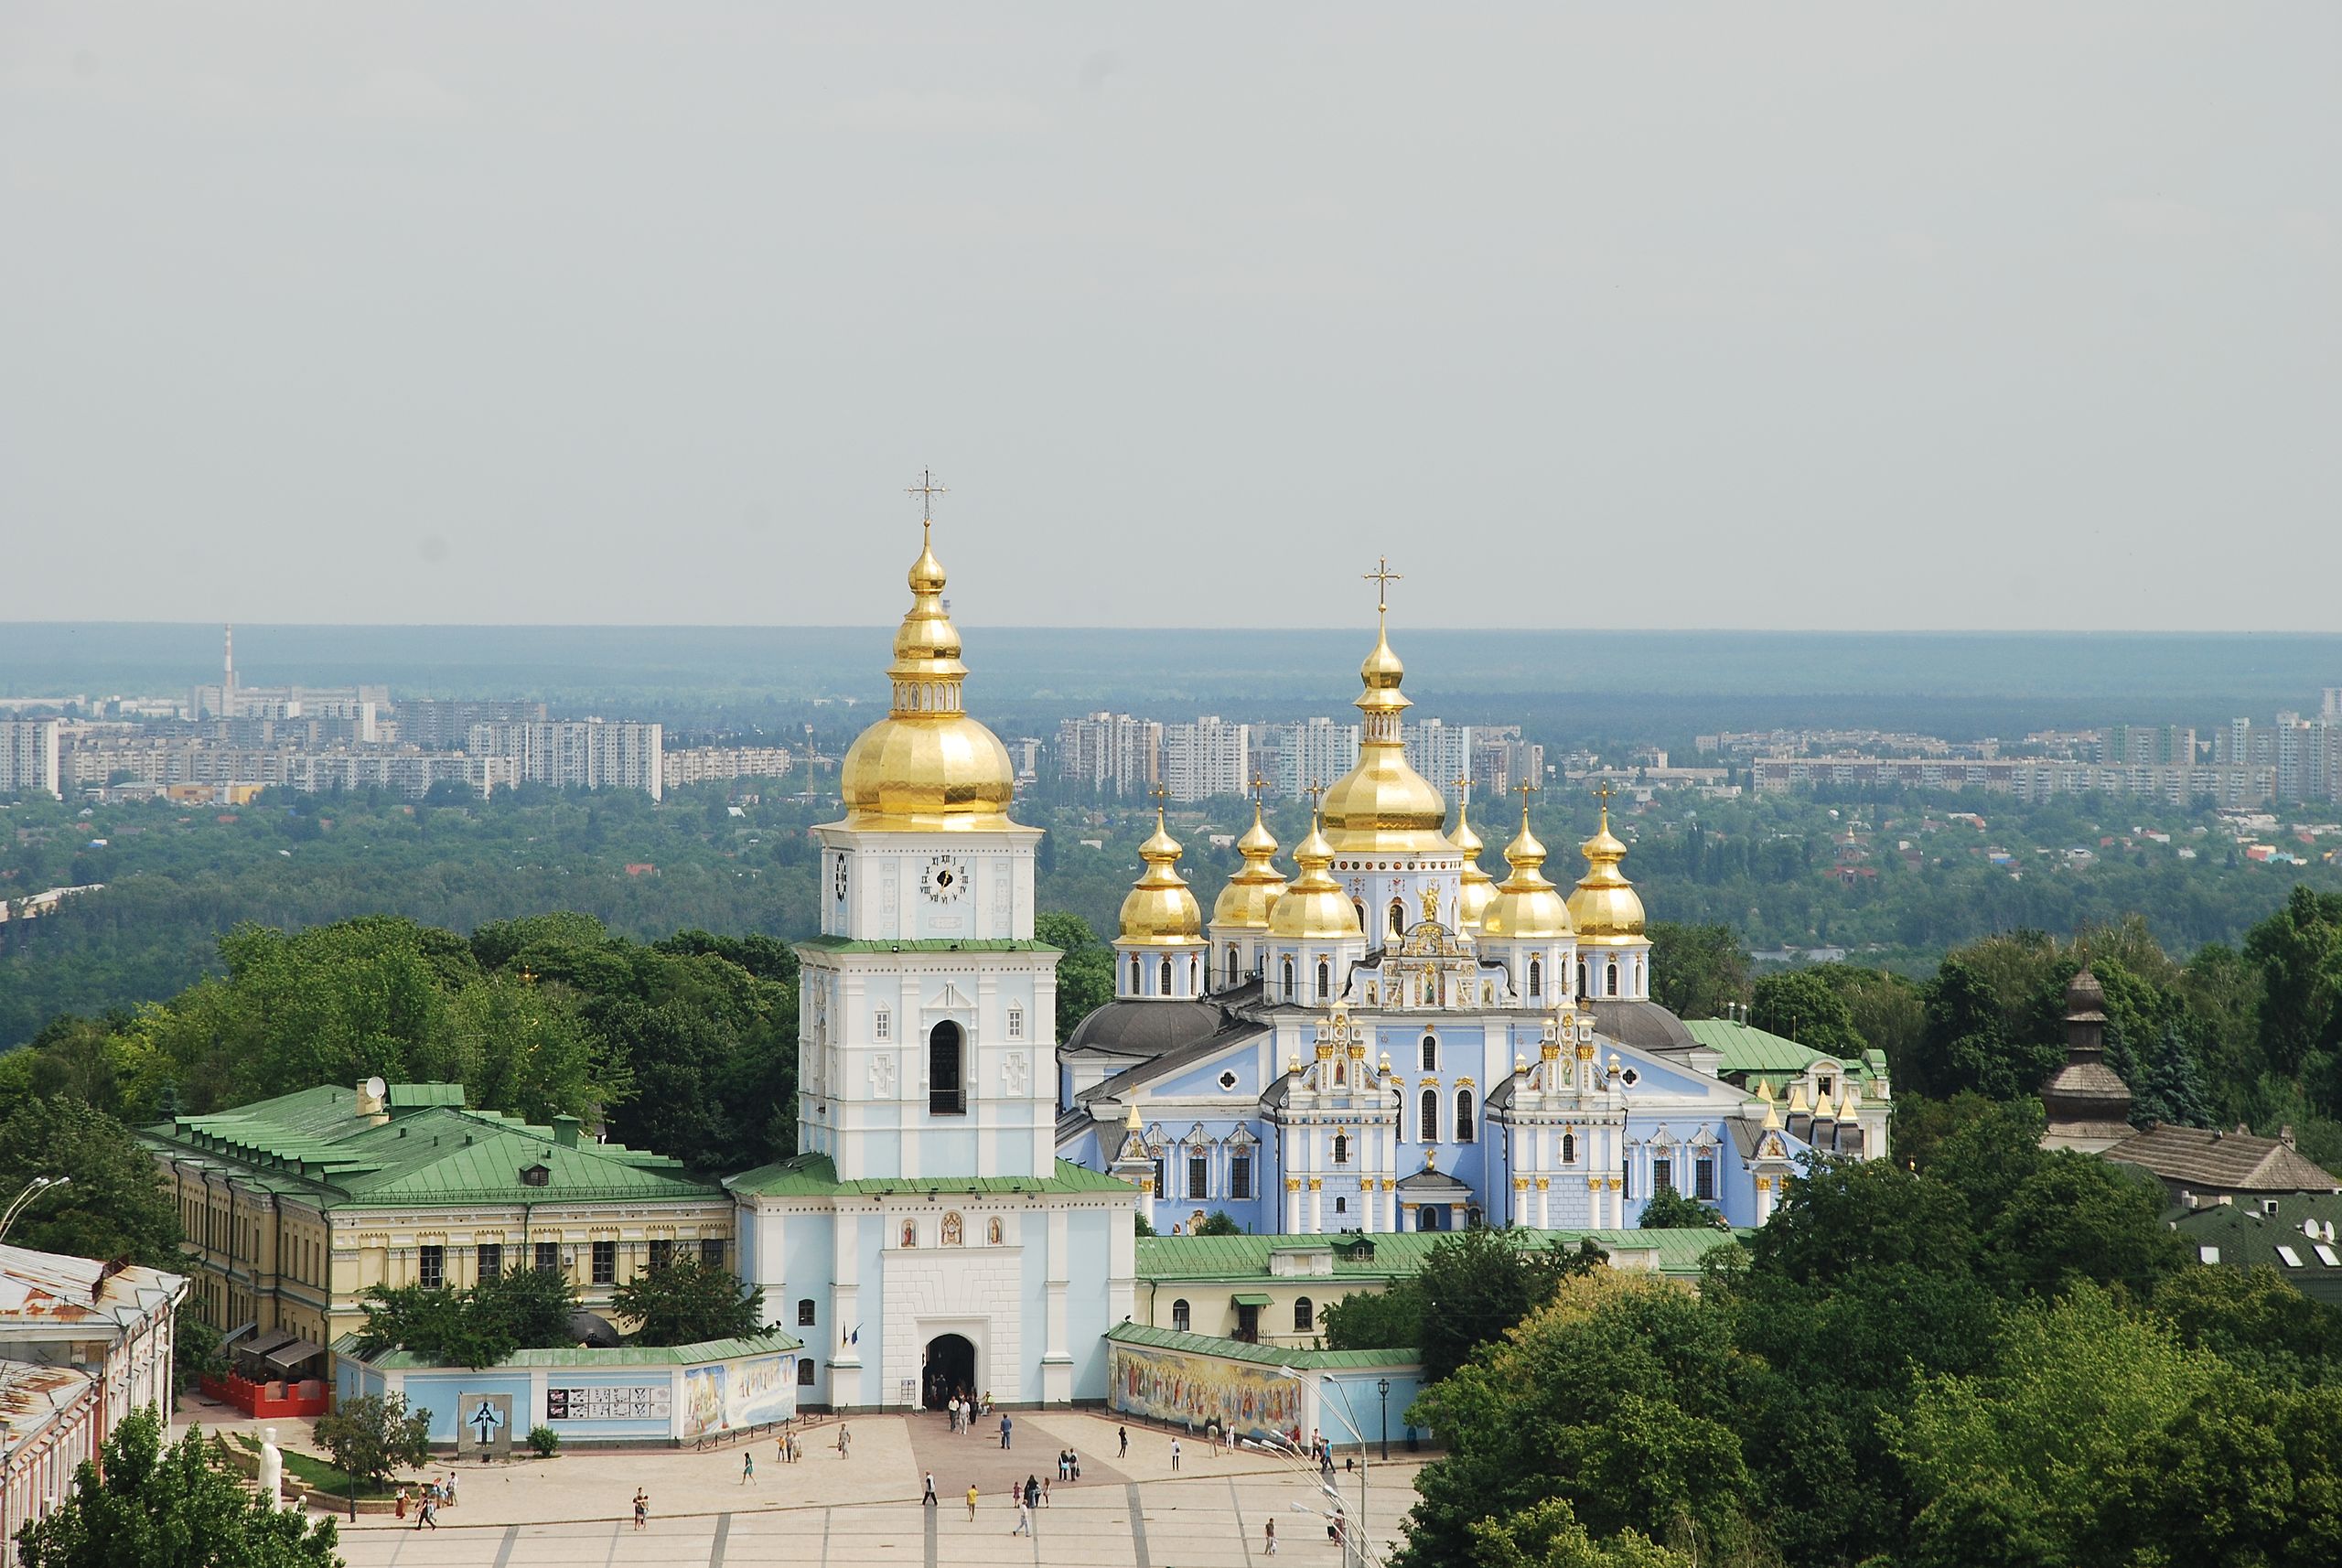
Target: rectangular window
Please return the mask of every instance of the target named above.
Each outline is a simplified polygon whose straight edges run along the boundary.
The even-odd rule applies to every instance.
[[[1671,1191],[1673,1187],[1671,1159],[1661,1157],[1652,1160],[1652,1186],[1654,1193]]]
[[[875,1038],[882,1042],[891,1039],[891,1014],[888,1009],[881,1008],[876,1013],[874,1029]]]
[[[1209,1159],[1208,1155],[1195,1155],[1187,1158],[1187,1196],[1191,1198],[1203,1198],[1209,1197]]]
[[[1013,1040],[1024,1039],[1025,1019],[1024,1009],[1019,1005],[1011,1005],[1006,1012],[1006,1029],[1008,1037]]]
[[[1620,1193],[1622,1201],[1631,1199],[1633,1195],[1631,1178],[1633,1160],[1629,1158],[1620,1165]]]
[[[814,1385],[816,1375],[815,1364],[810,1356],[800,1356],[797,1365],[797,1382],[801,1387],[811,1387]]]
[[[418,1279],[421,1285],[427,1289],[439,1289],[444,1283],[444,1247],[437,1245],[423,1245],[418,1250]]]
[[[1153,1173],[1152,1196],[1157,1198],[1167,1198],[1166,1162],[1159,1158],[1153,1161]]]
[[[649,1244],[649,1266],[654,1270],[666,1268],[673,1262],[674,1242],[671,1240],[659,1239],[650,1240]]]
[[[1833,1091],[1834,1077],[1823,1075],[1819,1078],[1819,1099],[1825,1101],[1831,1097]]]
[[[816,1326],[816,1304],[813,1298],[800,1298],[798,1304],[798,1325],[801,1327],[809,1327]]]
[[[591,1283],[599,1286],[615,1283],[617,1251],[617,1242],[610,1240],[597,1240],[591,1243]]]
[[[558,1272],[561,1268],[560,1250],[558,1242],[541,1242],[533,1243],[533,1267],[539,1271]]]
[[[1229,1198],[1235,1200],[1245,1200],[1252,1197],[1252,1158],[1247,1155],[1231,1155],[1229,1170]]]
[[[483,1283],[500,1280],[502,1273],[502,1247],[500,1243],[482,1242],[477,1248],[478,1278]]]
[[[720,1269],[725,1264],[725,1243],[722,1238],[704,1238],[699,1241],[699,1255],[701,1263],[708,1268]]]
[[[1695,1197],[1703,1200],[1713,1201],[1715,1197],[1715,1159],[1712,1156],[1703,1156],[1695,1160]]]

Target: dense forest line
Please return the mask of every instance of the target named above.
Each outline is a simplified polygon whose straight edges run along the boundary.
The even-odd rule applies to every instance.
[[[381,912],[457,931],[557,908],[586,914],[622,935],[646,941],[687,927],[790,940],[811,932],[816,854],[803,830],[835,809],[777,796],[734,806],[717,788],[692,790],[659,805],[623,790],[568,795],[531,788],[483,803],[457,797],[413,804],[382,794],[274,798],[233,811],[131,804],[81,810],[38,800],[0,809],[0,897],[16,898],[54,886],[104,885],[37,920],[0,922],[0,1047],[24,1042],[59,1013],[99,1014],[167,997],[220,968],[218,939],[243,922],[290,929]],[[2256,864],[2239,855],[2232,830],[2211,814],[2125,801],[2060,800],[2029,810],[2002,800],[1704,799],[1664,796],[1622,826],[1634,845],[1628,865],[1655,920],[1731,926],[1746,948],[1844,947],[1857,961],[1924,978],[1949,949],[2014,929],[2063,932],[2138,918],[2167,953],[2238,942],[2300,886],[2342,892],[2342,872],[2289,839],[2311,865]],[[1044,799],[1022,811],[1049,831],[1039,863],[1040,900],[1110,937],[1152,813],[1128,806]],[[1231,800],[1174,811],[1186,874],[1208,907],[1236,857],[1210,840],[1241,831],[1250,807]],[[1566,884],[1575,866],[1569,846],[1593,830],[1595,803],[1555,792],[1533,802],[1536,831],[1556,851],[1547,870]],[[1501,849],[1518,826],[1510,805],[1479,809],[1485,866],[1502,877]],[[1306,832],[1305,812],[1288,803],[1271,811],[1272,827],[1288,845]],[[1986,811],[1988,829],[1959,818]]]

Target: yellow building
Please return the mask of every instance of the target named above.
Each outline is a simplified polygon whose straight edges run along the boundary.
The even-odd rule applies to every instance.
[[[176,1188],[196,1312],[220,1330],[282,1331],[294,1337],[264,1358],[278,1376],[321,1376],[325,1346],[362,1323],[361,1302],[370,1287],[419,1284],[461,1288],[519,1268],[558,1268],[576,1284],[587,1307],[606,1308],[615,1287],[682,1251],[712,1262],[729,1263],[735,1207],[722,1188],[690,1176],[678,1161],[585,1138],[575,1117],[540,1127],[467,1105],[461,1084],[384,1084],[379,1078],[352,1088],[321,1086],[214,1114],[177,1117],[140,1134]]]

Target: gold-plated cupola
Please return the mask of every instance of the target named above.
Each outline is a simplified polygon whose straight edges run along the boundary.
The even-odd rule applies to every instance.
[[[941,596],[946,576],[931,548],[931,521],[923,525],[922,551],[908,573],[913,601],[894,638],[889,714],[858,736],[847,752],[840,776],[849,827],[862,829],[969,831],[1013,826],[1007,815],[1014,793],[1014,768],[1004,746],[989,729],[965,714],[962,698],[962,641]]]
[[[1589,945],[1628,945],[1643,940],[1645,912],[1638,896],[1619,868],[1628,848],[1610,832],[1607,815],[1608,791],[1605,787],[1598,832],[1580,846],[1589,867],[1568,899],[1569,915],[1582,941]]]
[[[1572,918],[1559,891],[1541,872],[1548,852],[1530,828],[1528,808],[1529,789],[1523,786],[1520,832],[1504,852],[1511,872],[1482,911],[1478,933],[1483,940],[1543,940],[1568,938],[1572,933]]]
[[[1408,763],[1403,750],[1402,714],[1412,704],[1401,690],[1405,668],[1389,643],[1387,632],[1387,583],[1400,576],[1388,571],[1386,559],[1369,578],[1384,585],[1378,603],[1378,642],[1361,665],[1363,689],[1355,704],[1362,714],[1359,758],[1356,766],[1327,790],[1322,806],[1325,835],[1338,855],[1452,854],[1454,847],[1441,832],[1447,813],[1444,796]]]
[[[1168,834],[1159,799],[1155,831],[1139,848],[1144,868],[1121,907],[1119,941],[1123,945],[1182,946],[1199,944],[1203,940],[1199,904],[1176,867],[1183,846]]]
[[[1211,918],[1214,926],[1240,929],[1266,929],[1273,906],[1288,886],[1285,878],[1273,862],[1280,845],[1265,826],[1259,800],[1256,796],[1254,822],[1239,839],[1236,846],[1242,862],[1217,897]]]

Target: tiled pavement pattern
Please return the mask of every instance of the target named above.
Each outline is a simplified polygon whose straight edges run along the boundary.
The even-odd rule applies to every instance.
[[[342,1550],[352,1568],[601,1568],[649,1564],[743,1568],[757,1565],[1078,1565],[1081,1568],[1262,1568],[1262,1521],[1273,1514],[1283,1543],[1278,1563],[1338,1564],[1341,1556],[1318,1520],[1292,1505],[1319,1506],[1307,1481],[1266,1455],[1216,1455],[1184,1438],[1181,1473],[1170,1475],[1166,1435],[1133,1428],[1130,1460],[1113,1464],[1114,1423],[1092,1416],[1055,1412],[1016,1415],[1013,1455],[1000,1454],[996,1431],[952,1436],[940,1418],[854,1419],[849,1456],[816,1445],[799,1466],[775,1466],[770,1444],[759,1447],[755,1483],[739,1482],[741,1449],[705,1454],[573,1455],[548,1464],[464,1474],[460,1507],[446,1511],[436,1532],[371,1519],[344,1531]],[[1053,1489],[1052,1506],[1036,1512],[1034,1538],[1016,1537],[1007,1483],[1048,1465],[1067,1443],[1083,1455],[1084,1482]],[[1412,1499],[1413,1465],[1396,1462],[1373,1473],[1370,1519],[1378,1540],[1395,1536],[1398,1510]],[[638,1533],[626,1512],[637,1484],[653,1495],[650,1527]],[[943,1502],[930,1510],[918,1502],[921,1467],[933,1466]],[[969,1521],[963,1493],[973,1479],[983,1492],[976,1520]]]

